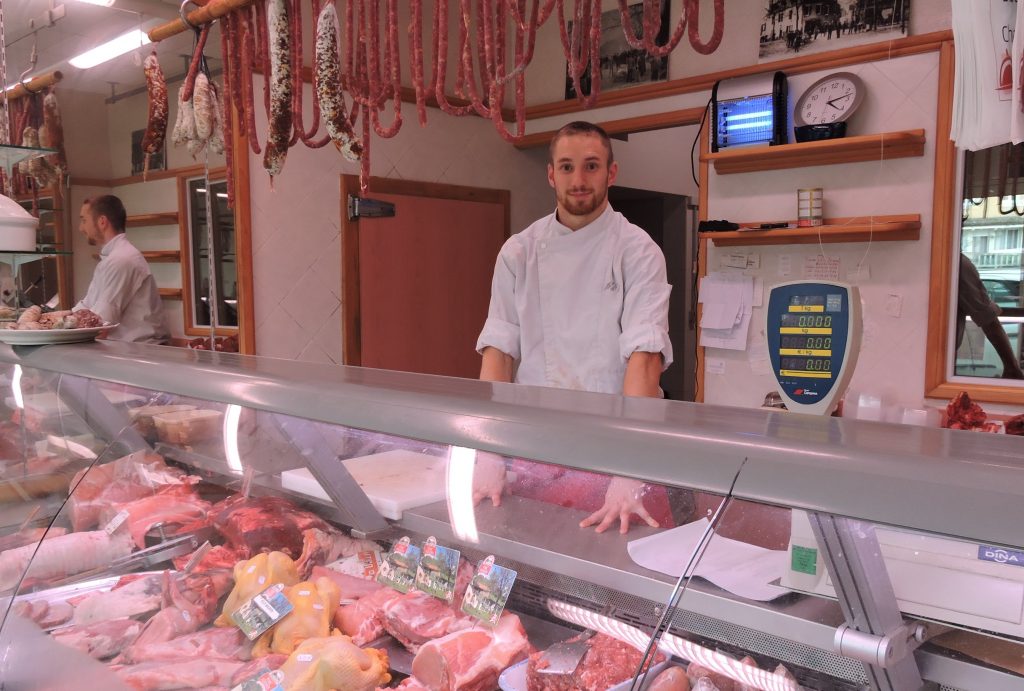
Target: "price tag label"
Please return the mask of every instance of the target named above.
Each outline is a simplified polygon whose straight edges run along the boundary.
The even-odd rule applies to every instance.
[[[284,691],[283,683],[284,679],[284,673],[280,670],[271,670],[264,668],[258,672],[256,676],[241,683],[231,689],[231,691]]]
[[[391,587],[405,594],[414,587],[421,551],[419,547],[411,544],[409,537],[404,536],[394,545],[381,564],[376,580],[380,583]]]
[[[459,551],[438,545],[435,538],[431,535],[424,544],[416,572],[415,585],[418,590],[443,600],[450,604],[454,600],[455,588],[460,555]]]
[[[504,609],[517,575],[516,571],[494,563],[494,556],[492,555],[481,561],[463,599],[461,608],[463,612],[489,625],[496,625]]]
[[[293,606],[283,593],[284,587],[283,583],[275,583],[270,586],[243,604],[231,614],[232,621],[239,627],[249,640],[254,640],[267,631],[292,611]]]
[[[109,535],[112,535],[126,520],[129,516],[129,512],[126,510],[122,510],[115,515],[108,523],[103,530]]]

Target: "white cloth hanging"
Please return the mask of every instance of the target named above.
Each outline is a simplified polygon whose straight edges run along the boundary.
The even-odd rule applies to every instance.
[[[1021,143],[1024,139],[1024,61],[1024,20],[1024,12],[1017,12],[1012,48],[1012,78],[1013,82],[1011,106],[1011,141],[1015,144]]]

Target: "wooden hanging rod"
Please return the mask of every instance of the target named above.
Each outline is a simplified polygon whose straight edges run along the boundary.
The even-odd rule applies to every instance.
[[[33,78],[27,82],[20,83],[8,92],[7,96],[8,100],[14,100],[31,94],[36,93],[57,83],[63,78],[63,74],[59,71],[54,71]]]
[[[253,4],[254,0],[209,0],[209,2],[193,2],[204,6],[197,8],[186,15],[187,20],[191,26],[180,20],[173,20],[157,27],[148,32],[149,39],[155,43],[191,29],[194,26],[200,26],[211,22],[218,18],[222,17],[235,10]]]

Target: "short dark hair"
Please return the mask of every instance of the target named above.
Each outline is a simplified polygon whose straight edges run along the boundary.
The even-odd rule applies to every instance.
[[[560,128],[555,134],[551,141],[549,149],[549,157],[552,163],[554,162],[554,155],[555,147],[558,141],[565,136],[582,135],[590,135],[599,137],[603,142],[608,152],[608,165],[611,165],[614,160],[610,137],[604,129],[598,125],[585,121],[575,121],[567,124]]]
[[[127,216],[125,208],[122,202],[117,196],[111,195],[105,195],[90,199],[84,200],[83,204],[88,205],[92,214],[94,220],[102,216],[106,217],[115,231],[119,233],[125,232],[126,222]]]

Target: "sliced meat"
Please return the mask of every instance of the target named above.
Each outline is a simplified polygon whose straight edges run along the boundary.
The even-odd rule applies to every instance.
[[[498,677],[505,668],[526,658],[530,651],[530,645],[520,620],[515,614],[505,613],[493,629],[480,626],[470,629],[455,632],[423,644],[413,661],[412,669],[414,677],[433,691],[489,691],[497,686]]]

